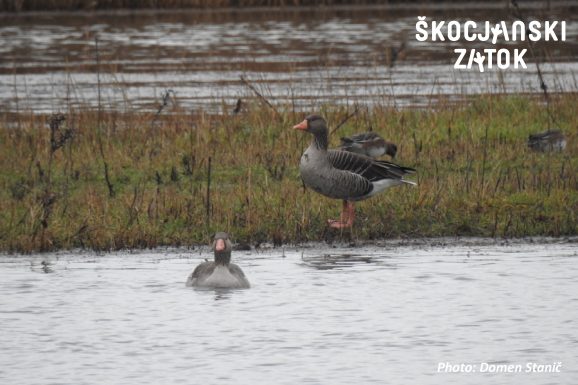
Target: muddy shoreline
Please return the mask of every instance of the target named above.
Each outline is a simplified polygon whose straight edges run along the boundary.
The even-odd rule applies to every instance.
[[[256,256],[271,253],[280,258],[285,258],[285,253],[306,251],[308,252],[323,251],[329,255],[337,256],[360,252],[354,255],[363,255],[363,251],[368,249],[385,251],[404,248],[421,249],[438,249],[460,247],[469,248],[495,246],[508,247],[535,245],[566,245],[577,244],[577,254],[578,252],[578,236],[562,237],[539,237],[505,238],[494,238],[474,237],[404,238],[365,240],[346,240],[320,241],[297,243],[290,242],[280,245],[275,245],[271,242],[263,242],[258,244],[238,243],[233,240],[233,251],[239,255],[252,254]],[[0,258],[36,258],[43,259],[47,257],[52,257],[56,258],[74,256],[80,257],[87,256],[101,256],[154,254],[167,256],[172,258],[176,255],[194,255],[211,253],[211,245],[200,243],[184,247],[164,246],[148,249],[136,248],[112,250],[99,250],[75,248],[43,252],[18,253],[0,252]]]

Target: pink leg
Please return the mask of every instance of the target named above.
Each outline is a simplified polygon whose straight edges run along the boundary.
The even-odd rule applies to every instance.
[[[346,228],[350,228],[354,222],[355,214],[355,210],[354,203],[346,200],[344,200],[343,203],[342,211],[340,216],[340,220],[328,220],[330,227],[339,229]]]

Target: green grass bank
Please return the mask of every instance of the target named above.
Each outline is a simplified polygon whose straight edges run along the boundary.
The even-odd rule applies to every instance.
[[[143,113],[72,111],[64,112],[65,121],[52,120],[52,130],[47,123],[50,117],[32,114],[0,114],[0,252],[26,252],[78,248],[103,250],[206,244],[215,230],[229,231],[237,242],[278,244],[339,238],[356,240],[450,236],[513,237],[532,236],[565,236],[578,234],[578,94],[567,94],[551,99],[550,118],[545,104],[524,96],[481,96],[461,105],[434,105],[428,109],[362,108],[332,135],[329,142],[336,147],[340,136],[373,129],[398,145],[398,163],[416,168],[418,187],[399,186],[357,205],[357,219],[353,229],[341,233],[327,228],[326,219],[338,217],[341,203],[304,189],[298,174],[299,157],[312,138],[290,128],[305,116],[280,105],[277,112],[258,104],[247,105],[241,113],[219,115],[179,111]],[[562,129],[569,139],[566,151],[559,153],[535,153],[526,147],[528,134],[546,130],[549,125]],[[342,107],[328,106],[317,112],[326,117],[332,129],[352,111]]]

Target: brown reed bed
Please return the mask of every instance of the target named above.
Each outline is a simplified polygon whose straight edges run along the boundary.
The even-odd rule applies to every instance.
[[[279,105],[274,110],[258,100],[243,105],[239,112],[217,115],[200,112],[193,114],[163,107],[148,113],[126,113],[72,109],[61,116],[46,116],[29,113],[0,115],[0,251],[25,252],[78,248],[102,250],[204,244],[217,229],[232,233],[236,241],[255,245],[267,241],[275,244],[334,239],[354,240],[450,236],[525,237],[578,235],[578,120],[575,113],[578,94],[565,94],[550,100],[550,117],[544,105],[529,97],[484,95],[462,105],[437,104],[428,109],[359,108],[356,114],[346,107],[326,106],[320,109],[332,128],[352,115],[330,139],[337,146],[339,136],[372,129],[398,144],[398,163],[418,168],[418,187],[400,186],[358,205],[358,220],[352,231],[336,232],[327,228],[325,219],[337,216],[341,205],[304,188],[298,176],[298,159],[311,138],[290,128],[305,115]],[[563,153],[534,153],[526,147],[527,134],[545,130],[553,116],[568,138],[568,146]]]

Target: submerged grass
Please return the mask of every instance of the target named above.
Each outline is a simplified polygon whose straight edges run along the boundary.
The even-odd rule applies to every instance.
[[[271,242],[276,244],[333,238],[360,239],[449,236],[460,235],[502,237],[578,235],[578,141],[577,94],[566,94],[551,101],[550,108],[558,126],[568,135],[568,146],[563,153],[535,153],[526,148],[527,134],[547,130],[549,118],[544,105],[523,96],[482,96],[460,106],[437,105],[427,110],[378,107],[363,110],[345,123],[330,140],[336,146],[339,136],[372,129],[398,144],[398,163],[417,168],[418,187],[401,186],[357,205],[358,219],[352,231],[336,232],[327,228],[325,220],[338,216],[341,204],[303,188],[298,172],[299,157],[311,138],[290,128],[304,116],[287,108],[273,109],[255,104],[246,106],[242,113],[229,115],[189,114],[179,110],[171,113],[101,113],[70,110],[57,125],[48,126],[46,116],[26,114],[0,116],[0,250],[12,252],[42,251],[66,248],[115,249],[206,243],[216,230],[230,231],[238,242],[252,243]],[[345,107],[327,106],[320,111],[333,127],[349,114]]]

